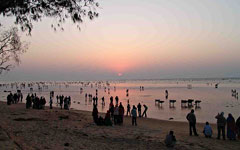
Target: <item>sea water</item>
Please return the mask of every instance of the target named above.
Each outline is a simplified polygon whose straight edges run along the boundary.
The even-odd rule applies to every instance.
[[[133,105],[137,106],[138,103],[147,105],[148,108],[147,113],[147,117],[156,119],[180,121],[186,121],[186,115],[194,108],[197,119],[197,122],[207,122],[215,123],[216,121],[215,117],[219,112],[224,112],[226,118],[228,113],[232,113],[236,120],[240,115],[240,100],[236,97],[233,96],[231,90],[234,89],[240,93],[240,79],[173,79],[171,80],[128,80],[106,81],[77,81],[69,82],[65,81],[51,82],[2,82],[5,86],[0,87],[0,101],[6,101],[7,91],[17,92],[17,88],[22,91],[24,97],[22,102],[25,102],[25,99],[28,93],[36,93],[39,97],[44,96],[47,101],[47,105],[49,105],[50,91],[54,91],[54,106],[59,107],[57,103],[56,96],[58,95],[71,96],[71,109],[92,111],[93,106],[92,102],[85,98],[85,93],[96,96],[96,88],[98,91],[98,103],[97,107],[99,112],[106,112],[109,108],[110,96],[113,96],[115,105],[115,96],[119,96],[119,102],[122,102],[126,112],[128,100],[132,108]],[[200,107],[181,107],[181,100],[189,100],[187,99],[201,100]],[[155,102],[155,98],[164,101],[162,106]],[[169,100],[177,100],[173,107],[170,107]],[[105,101],[105,105],[102,105],[101,99],[104,95]],[[20,87],[21,83],[26,83],[25,89]],[[168,96],[166,99],[165,90],[168,90]],[[140,86],[144,86],[144,90],[140,90]],[[128,97],[126,92],[129,88]],[[26,85],[31,83],[31,87]],[[144,109],[142,105],[142,113]],[[217,88],[214,86],[218,84]],[[110,92],[107,91],[109,87]],[[29,89],[32,88],[33,92]]]

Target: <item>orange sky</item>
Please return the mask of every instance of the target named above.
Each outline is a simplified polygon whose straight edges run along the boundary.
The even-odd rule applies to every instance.
[[[80,33],[71,22],[64,24],[65,32],[54,32],[51,28],[52,19],[45,19],[39,23],[35,23],[31,38],[22,34],[23,39],[31,43],[28,52],[22,56],[22,64],[12,73],[8,73],[3,79],[17,78],[13,75],[16,71],[22,76],[27,72],[41,72],[46,80],[51,76],[47,73],[55,74],[58,71],[59,79],[66,79],[59,75],[69,76],[74,73],[74,78],[84,78],[88,79],[88,74],[96,74],[95,78],[117,78],[121,72],[123,78],[134,78],[137,74],[141,78],[161,78],[184,77],[197,77],[236,76],[240,76],[239,67],[240,61],[239,57],[240,53],[240,31],[239,27],[240,23],[240,2],[235,0],[212,0],[214,1],[203,0],[199,1],[195,0],[181,2],[177,0],[170,1],[162,0],[147,0],[139,1],[135,0],[131,1],[123,0],[121,1],[114,0],[110,1],[100,1],[101,8],[99,9],[100,17],[91,22],[87,20],[81,25],[82,29]],[[35,79],[33,73],[32,79]]]

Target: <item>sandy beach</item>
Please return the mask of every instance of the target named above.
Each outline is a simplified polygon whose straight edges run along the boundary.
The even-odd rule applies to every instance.
[[[43,110],[25,109],[25,104],[15,104],[7,106],[5,102],[0,102],[0,150],[6,150],[10,149],[29,150],[34,149],[38,150],[47,149],[65,150],[90,149],[167,149],[164,144],[164,139],[169,130],[174,130],[177,139],[177,143],[173,149],[180,149],[184,150],[191,149],[213,149],[217,150],[236,149],[240,148],[240,141],[218,140],[216,138],[217,133],[216,124],[211,124],[213,131],[213,138],[208,139],[203,136],[202,132],[204,124],[197,124],[197,130],[200,135],[199,137],[189,136],[188,129],[188,123],[182,122],[168,121],[144,118],[137,118],[138,126],[131,126],[131,117],[125,117],[123,126],[98,126],[93,123],[92,119],[91,112],[75,110],[60,110],[58,107],[51,110],[47,107]]]

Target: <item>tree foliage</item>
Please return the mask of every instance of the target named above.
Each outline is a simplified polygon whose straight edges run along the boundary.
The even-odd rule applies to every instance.
[[[4,71],[8,71],[16,64],[18,65],[20,62],[20,55],[24,53],[27,49],[28,47],[27,43],[25,43],[20,40],[20,36],[18,34],[18,29],[15,27],[1,33],[0,34],[0,74]]]
[[[59,27],[62,31],[63,29],[62,25],[69,17],[74,23],[79,23],[83,22],[83,19],[86,15],[89,19],[93,19],[99,15],[96,11],[96,8],[100,5],[94,0],[0,0],[0,14],[1,14],[6,17],[10,16],[14,16],[15,18],[15,24],[17,24],[21,26],[22,31],[27,31],[31,33],[33,26],[32,22],[35,21],[40,21],[44,17],[53,17],[55,18],[57,23],[56,24],[52,24],[52,28],[56,31]],[[81,29],[80,28],[80,26],[77,24],[77,28]]]

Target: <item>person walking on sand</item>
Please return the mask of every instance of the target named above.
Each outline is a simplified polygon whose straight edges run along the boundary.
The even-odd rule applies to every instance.
[[[217,113],[219,114],[215,117],[217,120],[217,126],[218,134],[217,139],[220,139],[221,133],[222,133],[223,140],[225,140],[225,133],[226,119],[224,116],[224,112],[219,113],[221,114]]]
[[[196,129],[196,117],[194,113],[194,112],[193,108],[190,113],[187,114],[186,118],[189,122],[189,126],[190,136],[192,136],[192,130],[193,128],[194,135],[197,136],[198,136]]]
[[[147,116],[147,114],[146,113],[148,109],[148,108],[144,103],[143,107],[144,105],[144,111],[142,115],[143,118],[144,116],[144,114],[146,118]]]
[[[141,117],[141,104],[140,103],[137,105],[139,117]]]
[[[133,125],[137,126],[137,111],[135,105],[133,105],[133,107],[131,111],[132,121],[132,125]]]
[[[166,146],[169,147],[174,147],[174,146],[176,143],[176,139],[174,135],[174,132],[172,131],[170,131],[168,135],[166,137],[164,141]]]
[[[207,123],[205,124],[203,132],[206,138],[211,138],[212,136],[212,129],[210,125],[209,126],[209,122],[205,122]]]

